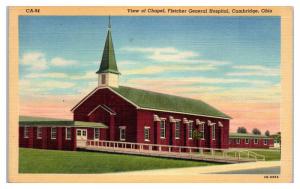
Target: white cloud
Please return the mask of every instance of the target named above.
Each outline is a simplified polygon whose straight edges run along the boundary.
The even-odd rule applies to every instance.
[[[181,51],[173,47],[155,48],[131,47],[124,47],[126,48],[122,48],[122,50],[132,52],[140,52],[149,54],[147,55],[147,59],[148,58],[155,61],[164,62],[171,62],[190,61],[194,61],[190,59],[193,58],[200,56],[199,55],[199,54],[192,51]]]
[[[88,72],[84,72],[86,73],[82,75],[70,75],[69,78],[75,80],[83,80],[96,79],[98,77],[96,73],[94,72],[96,71],[86,71]]]
[[[48,68],[47,63],[45,56],[45,54],[40,52],[29,52],[31,53],[25,53],[22,57],[21,59],[21,63],[28,66],[33,70],[44,70]]]
[[[66,78],[68,77],[67,74],[63,73],[55,72],[51,72],[53,73],[31,73],[25,76],[27,78],[33,78],[31,79],[36,78],[55,78],[53,79],[58,78]]]
[[[77,63],[77,61],[73,60],[67,60],[60,57],[56,57],[52,59],[51,58],[50,64],[53,66],[63,66],[76,65]]]
[[[46,70],[49,66],[58,67],[73,65],[77,64],[78,62],[75,60],[67,60],[61,57],[56,57],[49,60],[46,59],[46,55],[44,53],[36,51],[32,51],[34,52],[28,52],[23,54],[20,60],[21,64],[23,64],[27,66],[33,71],[39,71]]]
[[[233,66],[232,68],[239,70],[240,71],[235,71],[227,73],[226,75],[231,76],[279,76],[280,74],[280,70],[277,68],[271,68],[259,65],[241,65],[239,66]]]

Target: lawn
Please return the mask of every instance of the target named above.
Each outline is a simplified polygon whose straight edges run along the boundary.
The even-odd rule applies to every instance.
[[[150,157],[130,155],[113,154],[107,153],[94,152],[72,151],[44,150],[38,149],[20,148],[19,153],[19,172],[22,173],[100,173],[119,172],[140,170],[163,169],[172,168],[189,167],[204,166],[215,165],[219,163],[214,163],[197,161],[179,160],[163,158]]]
[[[264,150],[250,150],[258,154],[263,155],[265,156],[265,160],[268,161],[279,161],[281,158],[281,151],[279,150],[271,150],[268,149]]]

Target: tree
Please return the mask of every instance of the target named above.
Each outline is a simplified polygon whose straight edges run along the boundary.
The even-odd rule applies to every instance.
[[[280,143],[279,144],[281,150],[281,132],[278,132],[274,137],[274,142]]]
[[[257,135],[261,135],[261,131],[259,129],[255,128],[252,130],[253,135],[254,134]]]
[[[239,127],[238,126],[237,133],[247,133],[247,129],[244,127]]]
[[[203,133],[197,130],[194,130],[192,134],[192,137],[194,140],[198,140],[202,138],[203,137]]]
[[[266,136],[270,136],[270,134],[269,130],[266,130],[265,133]]]

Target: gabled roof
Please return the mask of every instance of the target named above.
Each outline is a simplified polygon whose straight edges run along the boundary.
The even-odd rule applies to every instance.
[[[79,121],[75,121],[64,119],[47,118],[43,117],[24,116],[19,116],[19,125],[22,126],[27,126],[25,125],[31,126],[46,127],[50,126],[61,127],[83,127],[102,128],[108,128],[108,126],[100,122],[93,122]]]
[[[115,55],[112,38],[111,34],[111,30],[109,27],[107,34],[107,36],[104,48],[101,62],[99,70],[95,73],[111,73],[120,74],[117,67]]]
[[[150,109],[171,112],[175,112],[189,114],[193,114],[206,116],[217,117],[228,119],[232,118],[231,117],[213,107],[202,101],[188,98],[181,97],[173,95],[166,94],[149,91],[129,87],[121,86],[117,87],[119,88],[110,88],[114,91],[129,101],[133,103],[142,109]]]
[[[270,136],[262,135],[257,135],[250,133],[230,133],[229,136],[231,138],[270,138]]]

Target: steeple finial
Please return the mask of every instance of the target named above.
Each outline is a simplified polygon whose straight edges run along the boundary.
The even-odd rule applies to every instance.
[[[111,29],[111,19],[109,14],[109,16],[108,29]]]

